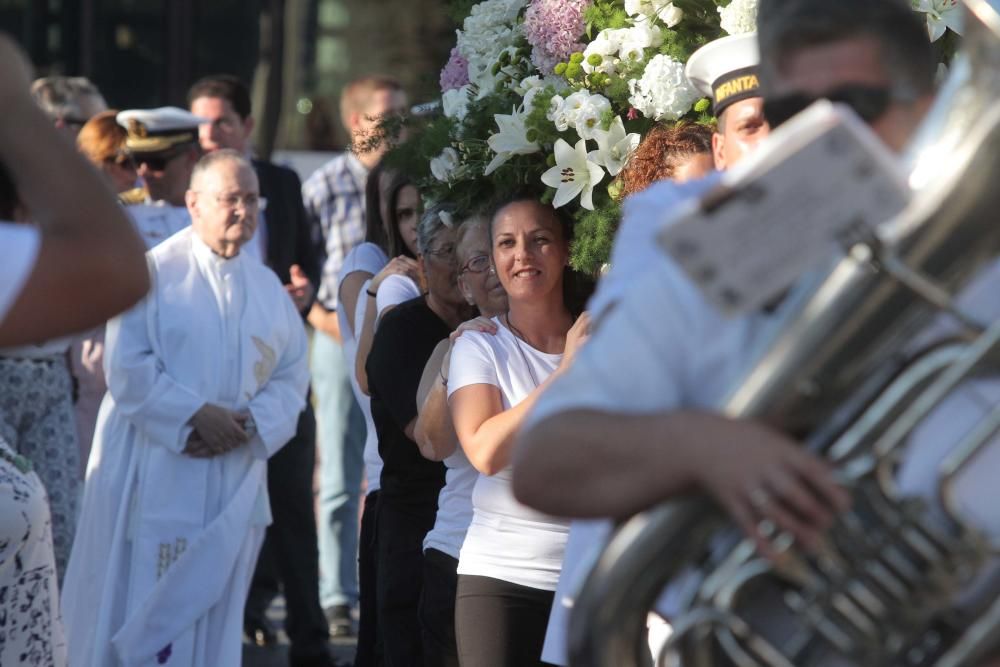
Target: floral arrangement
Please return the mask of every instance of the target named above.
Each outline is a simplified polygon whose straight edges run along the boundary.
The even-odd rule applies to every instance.
[[[464,16],[457,43],[441,73],[441,113],[425,121],[412,139],[391,154],[390,160],[415,178],[427,205],[448,201],[461,217],[502,194],[537,187],[543,200],[570,209],[576,223],[572,263],[579,270],[592,273],[607,260],[620,211],[615,179],[644,134],[656,123],[681,121],[710,122],[710,103],[685,79],[684,64],[697,47],[726,34],[741,34],[755,30],[758,0],[484,0],[470,6],[468,0],[459,0]],[[929,36],[935,40],[949,28],[956,31],[957,0],[912,0],[914,9],[927,14]]]

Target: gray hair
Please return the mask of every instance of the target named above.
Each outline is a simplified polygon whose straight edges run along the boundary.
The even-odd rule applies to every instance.
[[[456,249],[456,255],[464,240],[467,235],[474,230],[480,228],[484,229],[488,238],[489,234],[489,220],[483,212],[477,212],[462,221],[458,228],[455,239]],[[460,262],[462,258],[458,258]]]
[[[96,86],[88,79],[83,77],[51,76],[38,79],[31,85],[31,94],[39,108],[53,121],[68,119],[82,123],[108,108],[106,102]]]
[[[797,52],[810,47],[850,38],[871,36],[881,50],[888,76],[893,83],[893,91],[902,99],[912,100],[933,92],[937,66],[925,27],[906,0],[761,0],[758,13],[758,34],[761,56],[761,82],[765,100],[781,75],[781,70],[788,57]]]
[[[233,162],[240,166],[253,171],[252,165],[246,157],[237,151],[230,149],[222,149],[206,154],[197,162],[192,171],[190,182],[190,189],[195,190],[198,183],[203,177],[217,165],[224,162]]]
[[[419,221],[417,229],[417,243],[419,252],[424,255],[431,247],[433,240],[445,229],[453,229],[457,226],[454,220],[455,207],[448,204],[436,204],[425,210]]]

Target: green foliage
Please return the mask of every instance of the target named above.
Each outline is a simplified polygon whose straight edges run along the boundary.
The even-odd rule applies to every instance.
[[[620,0],[595,0],[592,6],[585,9],[583,15],[588,39],[591,39],[603,30],[623,28],[629,26],[629,18]]]
[[[600,204],[595,202],[596,207],[594,211],[580,210],[576,216],[575,235],[571,251],[571,267],[578,271],[590,275],[597,275],[603,265],[608,262],[622,208],[608,195],[604,195]],[[598,200],[598,193],[595,189],[594,196]]]

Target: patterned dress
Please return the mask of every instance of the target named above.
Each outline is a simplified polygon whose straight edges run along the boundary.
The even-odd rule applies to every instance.
[[[46,491],[50,508],[52,541],[60,583],[67,565],[75,533],[80,482],[80,456],[72,398],[72,382],[64,354],[60,353],[48,357],[36,358],[20,358],[0,357],[0,436],[18,453],[30,460]]]
[[[48,507],[46,493],[37,475],[27,470],[27,460],[18,456],[0,438],[0,665],[21,665],[35,667],[63,667],[67,664],[66,647],[60,613]]]

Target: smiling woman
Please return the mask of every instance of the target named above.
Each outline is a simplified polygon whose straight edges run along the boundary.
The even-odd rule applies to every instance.
[[[589,321],[585,314],[575,321],[564,294],[566,269],[569,259],[569,238],[564,225],[554,209],[531,198],[518,198],[498,206],[490,220],[492,265],[508,296],[508,310],[494,319],[496,334],[468,330],[454,343],[448,377],[449,400],[456,433],[467,458],[480,473],[472,494],[473,518],[459,556],[456,631],[461,664],[477,667],[539,664],[544,634],[561,565],[568,523],[528,509],[513,498],[510,486],[510,446],[527,412],[547,385],[569,365],[576,351],[586,338]]]

